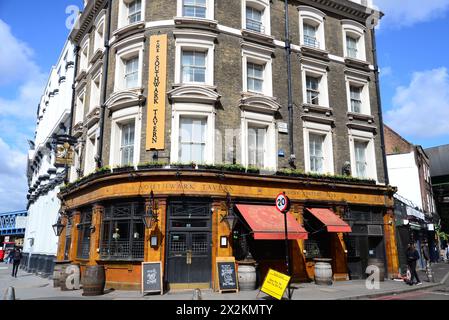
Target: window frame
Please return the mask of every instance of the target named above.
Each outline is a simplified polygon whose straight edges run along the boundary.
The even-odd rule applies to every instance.
[[[241,119],[241,143],[242,157],[241,161],[243,166],[248,167],[249,165],[248,127],[266,127],[267,129],[265,143],[266,150],[264,152],[264,167],[258,169],[271,170],[277,170],[277,143],[278,133],[277,133],[275,120],[273,115],[264,114],[242,110]]]
[[[141,19],[138,21],[131,23],[129,21],[129,4],[126,3],[128,2],[130,3],[135,1],[125,0],[120,0],[119,6],[118,21],[118,25],[117,29],[120,29],[127,26],[136,24],[141,23],[145,21],[146,7],[146,0],[141,0]]]
[[[96,168],[96,163],[95,158],[97,154],[97,137],[98,125],[96,125],[89,129],[89,130],[86,137],[86,143],[84,159],[84,175],[86,175],[90,174],[94,172]],[[94,143],[92,144],[92,140],[94,140]]]
[[[188,37],[177,37],[176,41],[175,58],[175,82],[180,85],[187,85],[191,84],[198,85],[205,85],[214,86],[214,53],[215,45],[213,40],[197,38],[196,38],[194,34],[186,36]],[[196,82],[183,82],[182,63],[182,52],[186,50],[187,51],[201,51],[206,52],[206,64],[205,81],[204,83]]]
[[[307,98],[308,97],[307,90],[307,76],[313,77],[319,79],[319,94],[318,98],[319,102],[318,106],[330,108],[329,98],[328,79],[328,74],[327,70],[325,66],[317,66],[309,64],[305,61],[301,66],[302,72],[303,94],[303,103],[309,105]]]
[[[85,88],[77,95],[76,102],[75,115],[74,120],[75,120],[73,124],[75,125],[79,123],[84,121],[85,112],[86,100],[86,90]]]
[[[176,163],[180,161],[179,154],[180,142],[179,144],[180,128],[180,119],[183,117],[202,118],[206,118],[206,132],[205,136],[207,136],[204,154],[204,164],[215,164],[215,108],[213,105],[209,105],[196,103],[174,103],[172,106],[172,119],[171,142],[171,146],[170,159],[171,163]]]
[[[271,8],[270,1],[264,0],[242,0],[242,4],[241,11],[242,19],[241,26],[242,24],[242,29],[263,34],[270,36],[271,34]],[[262,12],[261,18],[261,22],[262,30],[258,31],[251,29],[247,27],[247,19],[246,15],[247,7],[249,7]]]
[[[93,111],[96,107],[100,107],[101,103],[101,96],[102,76],[102,70],[100,70],[92,77],[90,90],[90,94],[89,111]],[[98,88],[95,87],[97,87],[95,83],[97,82],[98,80]]]
[[[121,154],[120,150],[121,146],[121,125],[134,121],[134,147],[133,162],[130,166],[136,167],[140,161],[141,138],[142,126],[142,112],[140,106],[135,106],[115,111],[112,115],[111,124],[111,134],[110,157],[109,163],[113,166],[121,166]]]
[[[203,19],[210,20],[214,20],[214,6],[215,8],[214,0],[205,0],[206,4],[206,14],[205,18],[200,18],[188,16],[184,16],[184,0],[177,0],[177,17],[183,17],[188,19],[192,19],[205,20]]]
[[[99,244],[100,256],[101,261],[143,261],[145,254],[145,227],[142,219],[144,214],[145,206],[144,200],[137,202],[114,203],[105,206],[101,224],[101,231]],[[113,243],[115,239],[113,237],[114,231],[114,221],[117,225],[118,222],[129,222],[128,230],[129,236],[127,240],[130,248],[127,255],[117,256],[111,255],[111,251],[114,247]],[[122,216],[114,214],[114,208],[118,207],[130,207],[130,215]],[[137,241],[134,236],[136,232],[135,225],[141,223],[142,233]],[[132,248],[136,242],[141,247],[141,251],[139,255],[135,256]],[[125,240],[117,240],[114,245],[118,247],[118,241],[126,242],[126,238]],[[139,215],[138,211],[143,208],[142,212]]]
[[[117,50],[116,57],[115,75],[114,88],[114,92],[137,89],[142,87],[143,67],[143,52],[144,48],[143,43],[139,41],[136,43]],[[125,77],[126,71],[126,61],[138,57],[139,60],[138,67],[138,74],[137,87],[127,88],[126,85],[126,81]]]
[[[90,242],[91,238],[91,228],[93,215],[92,208],[88,208],[90,209],[85,209],[81,211],[80,216],[80,223],[77,224],[78,233],[77,246],[77,259],[88,260],[90,257],[90,252],[91,246]],[[84,247],[87,242],[87,249]]]
[[[359,114],[367,115],[371,115],[371,108],[369,88],[369,80],[365,78],[352,76],[347,74],[345,77],[347,97],[347,108],[348,112],[353,113],[351,100],[352,100],[351,93],[351,86],[358,87],[362,88],[361,93],[361,97],[362,101],[361,106],[361,111]]]
[[[300,46],[305,46],[322,50],[326,50],[325,31],[325,22],[326,14],[319,10],[315,8],[307,6],[298,6],[299,16],[299,28],[300,42]],[[318,46],[310,46],[306,44],[305,39],[304,24],[312,25],[317,28],[316,37],[316,41],[318,42]]]
[[[243,92],[253,93],[260,94],[271,97],[273,95],[272,80],[272,60],[271,56],[243,49],[242,54],[242,70]],[[264,65],[263,78],[263,87],[262,92],[250,91],[248,89],[248,63],[251,63],[260,65]]]
[[[345,58],[354,59],[362,61],[367,61],[366,42],[365,37],[366,31],[366,27],[354,21],[345,19],[341,21],[342,25],[343,39],[343,53]],[[350,57],[348,53],[347,42],[347,35],[357,40],[357,47],[358,53],[356,58]]]
[[[332,129],[331,125],[329,125],[307,121],[303,121],[303,126],[304,148],[305,170],[307,172],[314,172],[311,170],[310,155],[310,134],[320,135],[324,137],[323,142],[323,172],[320,172],[320,174],[334,174],[334,165],[333,142],[333,138]]]
[[[373,179],[378,183],[377,167],[375,149],[375,145],[374,134],[371,132],[352,129],[349,129],[350,159],[351,157],[351,168],[352,176],[364,179]],[[356,164],[357,165],[355,154],[355,142],[367,143],[366,151],[367,173],[367,177],[359,177],[357,174]]]

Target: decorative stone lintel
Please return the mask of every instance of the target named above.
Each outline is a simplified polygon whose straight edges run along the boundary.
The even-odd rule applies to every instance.
[[[360,114],[361,113],[348,112],[347,115],[349,120],[351,121],[355,120],[359,120],[367,122],[370,124],[374,123],[374,118],[372,115]]]
[[[146,97],[142,95],[143,91],[143,88],[135,88],[137,89],[119,91],[112,94],[106,102],[105,104],[108,109],[112,112],[123,109],[128,107],[142,105],[146,101]]]
[[[278,99],[274,97],[271,97],[259,94],[255,94],[244,92],[242,94],[242,98],[239,102],[239,107],[244,110],[254,111],[259,112],[271,113],[272,114],[278,111],[282,106],[278,103]]]
[[[214,20],[206,19],[202,18],[184,17],[174,17],[174,21],[176,26],[181,27],[185,26],[188,27],[193,26],[191,25],[201,26],[209,28],[216,29],[218,25],[218,21]]]
[[[317,58],[327,60],[325,61],[330,61],[329,57],[329,53],[328,51],[313,47],[307,46],[301,46],[301,53],[304,55]]]
[[[89,112],[86,117],[86,124],[87,128],[89,128],[100,121],[100,110],[101,110],[99,106],[97,106]]]
[[[75,79],[76,82],[78,82],[85,78],[87,75],[87,71],[84,69],[80,71],[78,75]]]
[[[335,121],[333,118],[329,117],[324,117],[311,115],[307,114],[303,114],[300,118],[304,121],[308,121],[313,122],[320,123],[333,126],[335,125]]]
[[[122,38],[125,34],[130,34],[128,33],[144,31],[145,29],[145,22],[141,21],[136,23],[130,24],[114,31],[112,35],[118,39]]]
[[[351,123],[347,123],[347,127],[351,129],[354,129],[364,131],[373,132],[375,135],[377,132],[377,128],[376,126],[368,125],[367,124],[350,122]]]
[[[90,64],[92,64],[92,65],[99,59],[103,56],[104,52],[104,48],[98,48],[94,53],[90,60]]]
[[[268,35],[264,33],[254,31],[246,29],[242,29],[241,31],[243,38],[247,38],[253,40],[261,42],[265,44],[274,44],[274,37],[270,35]]]
[[[329,117],[333,114],[333,109],[324,106],[316,105],[305,103],[304,105],[303,103],[303,108],[304,112],[314,112],[322,114],[324,114]]]
[[[84,125],[83,121],[79,121],[73,128],[73,136],[77,138],[78,138],[83,135]]]
[[[345,64],[349,67],[358,68],[356,69],[361,69],[368,72],[371,71],[370,68],[370,63],[367,62],[362,60],[346,57],[345,60]]]

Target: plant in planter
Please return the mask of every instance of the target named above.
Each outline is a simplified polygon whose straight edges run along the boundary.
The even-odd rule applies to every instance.
[[[145,162],[147,163],[142,163],[138,165],[138,169],[140,170],[153,169],[159,168],[163,168],[166,164],[161,162]]]
[[[242,172],[242,173],[246,172],[246,168],[243,166],[239,164],[223,164],[225,165],[218,166],[216,167],[223,171],[236,172]]]
[[[246,170],[247,173],[255,174],[259,174],[260,173],[260,169],[256,167],[252,166],[249,166]]]
[[[196,169],[196,164],[194,162],[188,163],[183,163],[178,162],[174,163],[171,163],[170,166],[171,168],[178,169]]]
[[[118,166],[113,169],[114,174],[115,173],[119,173],[132,171],[134,170],[134,166],[129,165],[126,165],[122,166]]]

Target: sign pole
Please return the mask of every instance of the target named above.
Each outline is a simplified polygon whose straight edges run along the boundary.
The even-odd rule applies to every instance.
[[[288,211],[286,211],[285,213],[284,211],[284,215],[285,235],[285,239],[286,257],[286,261],[287,273],[290,277],[291,276],[290,261],[289,246],[288,235],[287,216]],[[288,289],[288,299],[291,300],[291,292],[290,287],[290,283],[289,281],[287,291]]]
[[[276,199],[276,209],[284,215],[284,220],[285,242],[285,249],[287,273],[289,277],[291,277],[290,258],[290,253],[288,235],[287,214],[288,214],[290,207],[290,202],[289,198],[285,195],[285,192],[279,194]],[[291,300],[292,296],[290,286],[290,281],[288,284],[288,299]]]

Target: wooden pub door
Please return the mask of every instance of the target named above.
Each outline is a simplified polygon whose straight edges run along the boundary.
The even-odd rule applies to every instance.
[[[210,202],[206,202],[182,200],[175,200],[169,202],[168,215],[168,238],[167,263],[167,280],[170,289],[208,289],[211,285],[211,275],[212,261],[211,257],[212,247],[212,243],[211,206]]]

